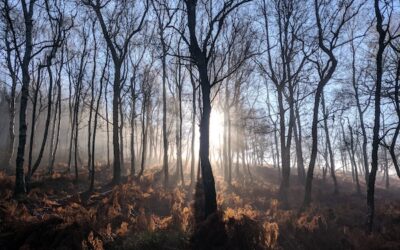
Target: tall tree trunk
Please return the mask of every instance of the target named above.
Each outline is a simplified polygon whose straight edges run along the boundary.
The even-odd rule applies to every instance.
[[[321,5],[315,0],[314,3],[314,13],[316,18],[316,22],[318,29],[318,46],[322,51],[328,58],[323,71],[319,71],[319,80],[314,99],[313,115],[312,124],[312,146],[310,159],[309,166],[307,174],[304,199],[303,203],[303,207],[309,206],[311,202],[311,195],[313,175],[316,159],[318,148],[318,116],[320,101],[323,89],[332,77],[336,69],[337,65],[337,60],[333,52],[334,46],[333,48],[332,44],[336,44],[337,39],[341,29],[348,20],[343,17],[340,22],[337,29],[333,34],[333,37],[329,40],[330,45],[327,47],[325,43],[327,39],[324,35],[324,31],[321,23],[320,14]],[[319,69],[323,66],[319,65],[318,67]]]
[[[130,147],[131,161],[131,175],[132,177],[135,175],[136,167],[135,147],[135,128],[136,108],[136,85],[133,78],[131,80],[131,96],[132,100],[131,115],[131,119],[130,123],[131,129]]]
[[[200,153],[201,169],[205,199],[205,216],[206,218],[217,210],[215,183],[212,171],[211,164],[209,160],[209,130],[211,109],[210,90],[210,85],[207,74],[207,70],[205,68],[199,67],[200,79],[201,83],[202,95],[202,101],[203,107],[201,119],[200,124]]]
[[[9,134],[7,150],[6,155],[4,159],[4,164],[7,164],[7,168],[11,168],[14,154],[15,129],[15,119],[16,111],[15,105],[16,97],[17,77],[15,72],[16,64],[13,65],[11,59],[11,52],[12,50],[10,46],[10,42],[8,40],[8,33],[9,31],[6,27],[5,34],[5,38],[6,52],[7,52],[6,56],[6,60],[7,66],[11,80],[11,89],[9,101],[9,115],[10,113],[9,122]],[[15,61],[16,63],[16,58]]]
[[[379,135],[380,128],[381,98],[382,77],[383,73],[383,55],[385,48],[385,42],[386,32],[383,28],[383,19],[379,5],[379,0],[375,0],[374,4],[374,8],[376,17],[376,28],[379,34],[377,55],[376,56],[376,71],[375,94],[375,104],[374,117],[373,138],[372,142],[371,165],[371,171],[369,175],[367,189],[367,205],[368,209],[367,216],[368,231],[372,232],[373,223],[374,217],[375,205],[374,200],[375,182],[378,165],[378,152],[380,140]]]
[[[43,139],[41,145],[38,157],[33,166],[32,171],[29,173],[28,182],[32,176],[39,166],[42,158],[43,156],[44,150],[47,140],[49,128],[51,117],[52,108],[53,82],[53,77],[51,69],[51,55],[50,55],[47,61],[47,67],[49,78],[49,85],[47,109],[47,115],[45,123]],[[27,184],[29,185],[29,181]]]
[[[303,205],[308,206],[311,202],[311,196],[312,184],[314,169],[316,161],[318,146],[318,114],[321,96],[321,94],[323,90],[323,86],[318,86],[317,90],[315,94],[314,105],[313,110],[312,129],[311,134],[312,140],[312,144],[310,160],[306,178],[305,195]]]
[[[23,59],[21,66],[22,76],[21,98],[19,116],[19,136],[17,153],[16,164],[16,176],[14,194],[15,198],[20,198],[25,195],[26,191],[24,171],[24,166],[23,168],[26,140],[27,125],[26,120],[26,113],[29,95],[30,76],[29,69],[33,47],[32,41],[33,19],[32,19],[35,1],[30,1],[29,6],[23,1],[23,13],[25,28],[25,47]]]
[[[231,140],[231,120],[229,110],[228,111],[228,146],[227,150],[228,158],[228,184],[231,185],[232,181],[232,157]]]
[[[387,150],[386,148],[382,149],[384,150],[384,163],[385,179],[385,188],[388,189],[389,189],[390,185],[389,174],[389,168],[388,159]]]
[[[359,114],[360,124],[363,140],[362,145],[363,163],[365,175],[364,175],[366,183],[368,183],[369,167],[368,161],[367,144],[368,143],[367,134],[364,121],[364,111],[362,111],[359,95],[358,84],[357,86],[356,75],[356,53],[353,42],[351,43],[352,59],[352,83],[355,94],[355,97],[358,114]]]
[[[168,164],[168,141],[167,120],[167,107],[166,86],[167,82],[166,61],[166,46],[163,38],[162,40],[162,47],[163,51],[162,60],[162,86],[163,116],[163,122],[162,126],[163,132],[163,160],[164,182],[164,187],[168,186],[169,173]]]
[[[282,178],[279,191],[281,199],[285,207],[287,206],[288,200],[288,190],[290,183],[289,184],[290,174],[290,139],[291,135],[288,131],[287,135],[286,132],[285,109],[283,102],[283,89],[278,89],[278,97],[279,115],[280,135],[281,155],[281,159],[282,167],[281,165],[282,173]],[[291,131],[292,122],[290,121],[288,125]],[[288,140],[288,144],[287,141],[285,141]]]
[[[355,157],[354,143],[353,136],[353,131],[351,126],[349,124],[350,138],[350,155],[351,159],[352,167],[354,170],[354,175],[356,183],[356,188],[357,194],[361,194],[361,192],[358,175],[358,171],[356,162]]]
[[[55,104],[55,108],[51,128],[50,146],[49,150],[48,167],[48,174],[53,174],[53,168],[52,161],[54,149],[56,128],[57,115],[58,109],[58,96]]]
[[[115,70],[114,74],[113,97],[113,113],[112,111],[113,123],[112,133],[113,139],[113,162],[114,160],[113,169],[113,183],[116,184],[120,183],[121,177],[121,168],[120,155],[119,130],[119,110],[120,88],[120,78],[121,64],[114,59],[114,64]]]
[[[400,84],[399,86],[400,78],[400,58],[397,63],[397,67],[395,81],[394,96],[394,100],[397,117],[398,121],[389,147],[389,151],[395,170],[398,177],[400,178],[400,170],[397,158],[395,151],[395,148],[397,143],[397,139],[399,135],[400,131],[400,100],[399,96],[400,92]]]
[[[89,110],[88,129],[88,144],[87,142],[88,163],[89,179],[91,179],[91,165],[92,167],[91,161],[92,157],[91,148],[91,144],[92,130],[91,132],[92,126],[92,117],[94,106],[95,99],[94,94],[94,84],[96,73],[96,65],[97,67],[96,60],[97,44],[95,43],[94,45],[93,62],[92,76],[90,84],[91,97]]]
[[[49,173],[52,174],[54,170],[53,171],[54,166],[56,153],[58,148],[60,132],[61,122],[61,78],[60,76],[61,70],[60,70],[58,79],[56,83],[57,85],[57,103],[56,101],[57,108],[55,112],[58,113],[57,132],[55,140],[54,151],[52,152],[51,159],[49,166]]]
[[[69,112],[70,110],[70,116],[72,116],[72,119],[70,119],[71,123],[71,128],[69,141],[69,145],[68,162],[68,172],[72,171],[71,170],[72,155],[73,141],[74,137],[75,121],[75,114],[73,111],[74,109],[71,103],[70,107]],[[74,98],[75,100],[74,102],[76,102],[76,101],[76,94]],[[70,91],[70,100],[72,95]]]
[[[81,89],[82,88],[78,87],[78,91],[74,110],[74,114],[75,118],[74,119],[75,123],[74,128],[75,126],[74,137],[74,161],[75,177],[75,181],[79,180],[78,179],[78,150],[79,152],[78,145],[79,126],[79,121],[78,116],[79,112],[80,100],[80,95]],[[78,83],[78,86],[80,86],[80,83]]]
[[[71,125],[70,126],[71,130],[69,132],[69,136],[68,159],[67,172],[70,173],[71,169],[72,158],[73,138],[74,137],[75,117],[74,109],[77,95],[73,95],[72,92],[72,88],[73,82],[71,72],[68,72],[69,94],[68,99],[69,119]]]
[[[94,187],[95,171],[95,154],[96,136],[98,119],[100,103],[103,89],[103,84],[105,72],[107,67],[107,62],[103,69],[102,75],[100,81],[100,86],[98,94],[99,95],[97,99],[96,107],[95,111],[93,128],[92,145],[91,152],[92,150],[91,158],[92,156],[91,163],[90,180],[90,184],[89,191],[93,191]]]
[[[191,170],[190,174],[191,182],[191,186],[193,186],[195,180],[194,176],[195,172],[195,162],[196,158],[195,149],[195,138],[196,132],[195,134],[196,128],[196,83],[193,77],[192,70],[192,65],[190,65],[190,75],[192,87],[192,119],[191,128],[192,132],[191,147]]]
[[[225,92],[225,98],[223,106],[223,131],[222,156],[223,160],[222,162],[224,181],[228,183],[228,144],[228,114],[229,98],[228,81],[226,81]]]
[[[324,117],[324,124],[325,134],[328,152],[329,152],[330,167],[330,171],[331,175],[334,185],[334,194],[338,194],[339,193],[337,181],[335,171],[335,163],[334,156],[330,139],[328,124],[327,119],[328,121],[328,116],[326,108],[324,93],[322,93],[322,99],[321,97],[322,106]]]
[[[178,180],[180,173],[180,157],[179,138],[179,126],[180,128],[179,121],[179,111],[178,102],[178,98],[176,98],[174,103],[175,121],[175,145],[176,151],[175,149],[176,159],[176,172],[175,174]],[[177,91],[178,93],[178,90]]]
[[[296,146],[296,147],[297,169],[299,182],[303,185],[305,184],[305,175],[304,162],[302,146],[302,137],[301,124],[299,110],[297,103],[295,106],[296,116],[296,124],[294,124],[293,129]]]
[[[180,168],[180,174],[182,185],[183,186],[185,185],[184,180],[183,169],[182,154],[182,135],[183,127],[182,129],[183,123],[182,104],[182,83],[180,83],[178,94],[178,101],[179,101],[178,105],[179,111],[179,120],[178,118],[179,124],[179,135],[178,140],[179,138],[178,148],[179,156],[178,160],[178,164]]]
[[[121,98],[119,98],[119,102],[120,108],[119,110],[121,122],[120,123],[119,133],[120,141],[120,157],[121,167],[121,171],[124,171],[124,142],[123,138],[124,124],[124,118],[123,109],[122,105],[123,105]]]
[[[147,148],[147,136],[149,117],[149,108],[147,102],[149,101],[147,95],[146,97],[147,93],[145,93],[145,97],[143,98],[142,111],[142,146],[141,165],[141,169],[139,175],[140,176],[142,176],[143,175],[146,162]]]
[[[32,171],[33,153],[33,148],[35,141],[34,142],[35,136],[35,128],[37,119],[36,115],[37,111],[37,107],[38,97],[40,89],[41,73],[43,67],[39,66],[37,79],[32,104],[32,111],[31,122],[29,147],[28,160],[28,170],[26,176],[26,185],[28,186],[30,179]]]
[[[107,166],[108,168],[111,166],[110,161],[110,144],[109,121],[108,104],[108,97],[107,99],[108,92],[107,94],[108,88],[108,80],[106,80],[106,83],[104,91],[105,105],[106,124],[107,144],[106,146],[107,150]]]

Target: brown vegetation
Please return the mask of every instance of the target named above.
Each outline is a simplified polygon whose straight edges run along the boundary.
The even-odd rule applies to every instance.
[[[0,243],[1,249],[211,249],[400,249],[400,206],[399,199],[395,194],[400,187],[393,186],[391,190],[377,189],[376,228],[372,235],[365,234],[365,197],[359,196],[353,191],[354,185],[338,175],[343,190],[340,194],[331,196],[331,183],[325,183],[321,180],[316,180],[314,202],[307,210],[300,212],[303,187],[295,182],[291,187],[289,194],[290,209],[283,210],[278,199],[278,183],[275,169],[267,168],[256,168],[257,175],[250,186],[248,178],[240,182],[233,182],[230,187],[225,184],[222,177],[216,175],[218,213],[201,222],[196,217],[199,207],[201,188],[180,187],[165,192],[159,177],[162,173],[155,170],[138,179],[127,179],[121,184],[114,187],[100,187],[98,182],[95,191],[90,194],[83,192],[88,184],[84,178],[75,183],[72,177],[55,174],[48,176],[37,175],[27,199],[22,202],[12,200],[13,178],[3,173],[0,174]],[[105,168],[99,168],[99,180],[109,175]]]

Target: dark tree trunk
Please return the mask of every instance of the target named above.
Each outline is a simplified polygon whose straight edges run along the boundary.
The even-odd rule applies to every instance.
[[[379,5],[379,0],[375,0],[374,4],[374,8],[376,17],[376,28],[378,32],[379,36],[378,43],[378,48],[376,56],[376,71],[375,94],[375,101],[374,120],[373,135],[372,146],[371,161],[371,171],[369,175],[367,189],[367,205],[368,209],[367,216],[368,231],[372,232],[373,223],[375,206],[374,199],[375,184],[376,174],[378,167],[378,153],[380,140],[379,135],[380,128],[381,98],[382,79],[383,71],[383,55],[385,48],[385,42],[386,32],[383,28],[383,19]]]
[[[231,120],[229,112],[228,115],[228,146],[227,150],[228,158],[228,180],[227,180],[229,185],[231,185],[232,181],[232,157],[231,140]]]
[[[121,121],[120,122],[119,130],[120,146],[120,156],[121,172],[124,171],[124,142],[123,138],[124,122],[123,105],[123,103],[120,97],[119,99],[119,103],[120,107],[119,112]]]
[[[54,113],[51,128],[50,146],[49,150],[48,167],[48,172],[50,175],[53,174],[53,167],[52,162],[54,149],[56,129],[56,125],[58,108],[58,95],[56,100]]]
[[[353,130],[351,126],[349,124],[350,138],[350,155],[351,159],[352,167],[354,170],[354,176],[356,183],[356,188],[357,194],[361,194],[361,192],[358,175],[358,170],[355,158],[354,140],[353,137]]]
[[[168,146],[169,146],[168,142],[167,119],[167,96],[166,92],[167,76],[166,66],[167,46],[165,43],[164,33],[164,29],[160,26],[160,36],[162,48],[162,58],[161,56],[162,62],[162,110],[163,114],[162,123],[162,130],[163,138],[162,136],[163,144],[163,161],[164,183],[165,189],[168,185],[169,176],[168,159]]]
[[[90,84],[90,89],[91,95],[89,111],[88,128],[88,144],[87,142],[88,163],[89,179],[91,179],[91,166],[92,166],[91,162],[92,158],[91,147],[92,147],[91,143],[92,139],[91,140],[92,134],[92,117],[94,106],[95,99],[94,94],[94,84],[96,73],[96,67],[97,65],[96,60],[97,44],[95,43],[94,45],[93,62],[92,76]]]
[[[191,145],[191,170],[190,174],[191,182],[191,186],[195,185],[194,184],[195,178],[194,179],[195,171],[195,161],[196,157],[195,152],[195,141],[196,121],[196,83],[193,77],[192,69],[192,65],[191,65],[189,71],[190,69],[190,75],[192,87],[192,121],[191,128],[192,132]]]
[[[201,88],[202,90],[202,96],[203,110],[200,123],[200,153],[201,169],[205,199],[205,217],[207,217],[213,213],[217,211],[215,184],[211,166],[209,159],[209,128],[211,109],[210,91],[210,87],[206,70],[199,68]]]
[[[108,25],[102,15],[101,10],[107,3],[105,5],[101,5],[99,1],[94,2],[90,1],[84,3],[94,10],[100,24],[104,39],[111,54],[114,66],[114,78],[113,91],[112,110],[113,126],[112,130],[113,150],[113,177],[112,184],[119,184],[121,180],[121,167],[119,133],[119,113],[121,85],[121,67],[127,54],[129,46],[129,43],[134,35],[141,30],[145,17],[149,8],[147,1],[145,7],[143,14],[140,19],[138,26],[134,28],[124,35],[125,39],[123,40],[122,44],[118,44],[116,37],[115,33],[109,31]],[[121,27],[116,27],[119,32]]]
[[[61,74],[61,70],[60,68],[58,80],[56,81],[57,87],[57,103],[56,101],[57,108],[56,113],[58,112],[57,132],[55,140],[54,149],[55,150],[51,152],[51,158],[49,166],[49,173],[52,174],[54,170],[53,169],[54,166],[56,153],[58,148],[60,132],[61,120],[61,79],[60,72]]]
[[[311,134],[312,140],[312,144],[310,160],[308,169],[307,173],[305,190],[304,205],[304,206],[308,206],[311,202],[311,194],[313,177],[314,169],[316,161],[318,146],[318,114],[320,102],[321,95],[323,87],[324,86],[319,86],[316,91],[315,96],[313,111],[312,128]]]
[[[400,59],[397,64],[397,67],[395,81],[394,96],[394,100],[398,122],[393,135],[390,146],[389,147],[389,151],[394,167],[396,171],[397,176],[400,178],[400,170],[396,154],[395,153],[395,149],[397,141],[400,131],[400,100],[399,96],[400,88],[399,82],[400,78]]]
[[[103,69],[102,75],[100,81],[100,86],[98,94],[99,95],[97,99],[96,107],[94,117],[93,132],[91,150],[92,154],[91,155],[92,159],[90,160],[91,164],[90,171],[90,184],[89,191],[93,191],[94,187],[95,171],[95,154],[96,136],[98,119],[100,103],[103,89],[103,84],[105,73],[107,66],[107,62]]]
[[[320,102],[323,89],[328,82],[331,78],[336,69],[337,65],[337,60],[333,52],[334,48],[331,44],[336,44],[337,39],[341,29],[344,23],[348,21],[349,19],[342,18],[340,21],[341,22],[335,32],[333,32],[333,36],[330,40],[330,45],[327,47],[325,44],[327,39],[324,35],[324,30],[323,30],[320,18],[320,13],[319,13],[321,6],[316,0],[314,3],[314,13],[316,18],[316,22],[318,29],[318,46],[328,58],[328,61],[326,62],[323,71],[319,70],[319,75],[320,77],[316,91],[314,99],[313,115],[312,124],[312,146],[310,159],[309,166],[307,173],[305,192],[303,206],[304,207],[310,206],[311,200],[312,180],[318,148],[318,115]],[[322,65],[318,65],[318,69],[321,69]]]
[[[24,171],[24,157],[26,141],[26,133],[27,129],[26,116],[27,105],[29,96],[29,91],[30,77],[29,68],[31,59],[32,49],[33,49],[32,40],[33,20],[32,18],[35,1],[30,1],[29,6],[23,1],[23,14],[25,26],[25,50],[21,66],[22,76],[21,99],[20,105],[19,122],[19,136],[17,153],[16,164],[16,177],[14,195],[17,199],[25,195],[26,191]]]
[[[334,185],[334,194],[338,194],[339,193],[337,181],[335,171],[335,162],[332,147],[330,139],[329,131],[328,126],[328,114],[326,108],[324,93],[322,93],[321,102],[322,100],[322,106],[324,117],[324,127],[326,140],[328,152],[329,152],[330,167],[330,171],[331,175]]]
[[[26,176],[26,182],[27,188],[29,184],[32,171],[33,153],[33,148],[34,144],[35,134],[36,119],[38,97],[40,89],[41,73],[43,66],[39,66],[37,79],[32,104],[31,126],[30,131],[29,151],[28,156],[28,170]]]
[[[298,177],[299,181],[303,186],[305,183],[305,175],[304,162],[302,146],[302,137],[301,124],[298,106],[296,103],[295,107],[296,115],[296,124],[294,124],[293,129],[296,146],[297,167]]]
[[[357,83],[356,78],[356,69],[355,60],[356,54],[353,42],[351,43],[352,59],[352,83],[355,94],[355,97],[357,109],[359,116],[360,121],[360,125],[362,133],[363,140],[362,145],[363,163],[365,175],[364,175],[366,183],[368,183],[369,167],[368,161],[367,144],[368,143],[367,134],[364,121],[364,111],[362,110],[359,96],[359,92]]]
[[[43,139],[41,145],[38,157],[33,166],[32,170],[29,174],[29,176],[27,180],[29,181],[30,179],[39,166],[42,158],[43,156],[44,150],[47,140],[50,122],[51,118],[52,102],[53,82],[53,78],[51,68],[51,59],[48,59],[47,66],[47,68],[49,76],[49,92],[48,96],[47,113],[45,124]],[[27,183],[29,186],[29,182]]]
[[[201,115],[200,126],[200,161],[205,203],[205,218],[216,212],[217,208],[215,185],[215,183],[209,158],[209,131],[211,108],[211,102],[210,97],[211,85],[208,76],[207,64],[208,62],[205,51],[202,51],[199,46],[196,35],[196,1],[188,0],[186,3],[186,9],[188,22],[187,24],[190,35],[190,44],[189,48],[191,56],[195,62],[199,73],[200,84],[202,93],[202,101],[203,107]]]
[[[120,85],[120,79],[121,63],[114,61],[114,67],[115,67],[113,91],[113,114],[112,112],[113,122],[112,134],[113,142],[113,183],[116,184],[120,183],[121,177],[120,151],[119,136],[119,111]]]
[[[182,153],[182,129],[183,123],[182,104],[182,83],[180,83],[178,94],[178,102],[179,100],[178,106],[179,110],[178,115],[179,126],[178,143],[178,153],[179,151],[178,160],[178,164],[180,171],[180,176],[182,184],[183,187],[185,185],[184,180],[183,170]]]
[[[132,178],[135,174],[136,168],[136,164],[135,145],[135,128],[136,108],[136,83],[134,79],[134,75],[131,79],[131,97],[132,101],[131,114],[131,122],[130,120],[131,132],[130,150],[131,158],[131,174]]]
[[[147,150],[147,137],[149,121],[150,108],[148,105],[149,100],[146,92],[144,94],[142,108],[142,148],[141,163],[141,167],[140,171],[139,176],[143,175],[146,162]],[[143,90],[146,91],[147,91],[148,90]]]
[[[74,109],[72,103],[70,103],[69,110],[70,116],[71,128],[69,141],[69,145],[68,162],[68,172],[72,171],[71,170],[72,154],[73,143],[75,124],[75,114],[73,111]],[[72,92],[71,88],[72,82],[70,82],[70,87],[69,100],[73,99],[72,98]],[[76,94],[74,98],[75,99],[74,103],[76,100]]]
[[[107,167],[109,167],[111,166],[110,161],[110,141],[109,124],[108,101],[107,94],[108,96],[107,90],[108,92],[108,80],[106,80],[106,83],[104,91],[105,103],[105,108],[106,122],[107,146],[106,144],[107,152]]]

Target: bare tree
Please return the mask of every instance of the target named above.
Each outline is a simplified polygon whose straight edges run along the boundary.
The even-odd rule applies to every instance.
[[[277,44],[271,44],[272,36],[270,29],[268,7],[265,0],[264,0],[261,5],[265,31],[267,52],[267,61],[266,66],[259,63],[263,73],[267,75],[274,85],[277,92],[279,120],[281,169],[282,169],[282,178],[280,186],[280,196],[284,204],[287,205],[287,190],[289,186],[290,170],[290,152],[292,140],[293,128],[295,125],[295,93],[298,83],[299,77],[306,62],[309,54],[304,52],[304,42],[299,38],[306,28],[304,27],[305,21],[304,11],[301,7],[302,3],[294,1],[274,1],[271,7],[275,10],[275,23],[277,27]],[[288,110],[289,116],[288,122],[286,116]]]
[[[103,35],[111,54],[114,65],[113,103],[112,115],[113,119],[113,162],[113,183],[118,184],[121,179],[120,145],[119,136],[119,104],[121,89],[121,68],[128,52],[129,44],[136,33],[137,34],[143,28],[145,19],[149,8],[149,4],[148,0],[145,3],[141,17],[136,16],[130,12],[130,1],[124,1],[119,5],[112,5],[112,7],[106,7],[109,5],[109,1],[92,0],[82,0],[83,3],[91,8],[95,13],[100,24]],[[112,8],[111,13],[105,17],[102,11],[103,9],[107,9],[109,14],[110,8]],[[122,27],[122,22],[127,26]],[[137,23],[137,18],[140,21]]]
[[[382,80],[384,72],[383,65],[383,57],[385,50],[393,39],[400,37],[399,33],[393,36],[390,31],[390,26],[393,8],[393,1],[387,1],[383,8],[388,16],[386,23],[385,23],[382,9],[380,6],[380,0],[374,0],[374,9],[376,20],[376,28],[378,35],[378,40],[376,56],[376,70],[375,91],[374,98],[375,96],[374,113],[374,122],[372,143],[371,164],[371,170],[369,174],[367,189],[367,204],[368,208],[367,217],[367,230],[372,233],[375,208],[374,196],[376,175],[378,167],[378,152],[381,139],[379,134],[380,132],[380,125]]]
[[[167,54],[170,47],[170,39],[167,39],[166,29],[170,25],[173,20],[174,15],[179,8],[172,9],[165,0],[153,0],[152,3],[154,9],[156,13],[158,26],[158,34],[161,46],[162,51],[161,55],[162,71],[162,92],[163,114],[162,130],[163,132],[163,160],[164,182],[164,186],[167,187],[168,185],[169,172],[168,165],[168,143],[167,120],[167,96],[166,92],[167,76],[166,64]]]
[[[319,78],[317,87],[315,92],[313,109],[312,130],[311,134],[312,138],[312,144],[310,160],[307,174],[303,207],[307,207],[311,202],[311,197],[312,183],[318,147],[318,123],[319,109],[321,97],[324,88],[332,77],[336,69],[338,62],[334,53],[335,49],[347,43],[339,40],[341,32],[346,23],[356,16],[362,5],[362,3],[354,8],[354,1],[343,2],[343,4],[337,6],[336,8],[332,9],[333,6],[321,1],[315,0],[314,3],[314,11],[318,33],[317,38],[318,46],[322,54],[326,58],[324,62],[320,61],[324,59],[317,58],[316,60],[310,59],[315,63],[318,73]],[[329,17],[324,19],[326,23],[322,23],[320,15],[321,10],[326,13],[331,13]],[[322,27],[329,27],[329,30],[326,30]],[[331,8],[331,12],[327,11]]]
[[[200,42],[197,30],[198,25],[197,18],[198,11],[197,0],[185,0],[186,7],[187,25],[189,33],[189,39],[187,39],[183,33],[184,41],[188,44],[191,57],[198,70],[199,80],[202,93],[202,109],[200,125],[200,156],[201,168],[205,200],[205,218],[217,210],[215,184],[209,157],[209,134],[211,107],[211,97],[210,99],[211,88],[221,80],[210,81],[209,70],[209,65],[210,61],[215,55],[215,47],[223,26],[225,20],[232,11],[250,0],[234,0],[224,1],[222,5],[212,6],[211,8],[218,8],[218,11],[211,11],[208,13],[216,13],[210,19],[205,34]],[[207,8],[208,4],[204,4]]]
[[[61,11],[55,6],[51,5],[49,1],[43,2],[46,19],[45,25],[50,24],[51,33],[52,37],[48,39],[45,35],[42,41],[36,40],[34,44],[35,34],[35,29],[38,24],[34,21],[34,14],[37,10],[38,0],[33,0],[28,3],[24,0],[13,5],[8,1],[4,1],[4,10],[5,18],[12,35],[12,40],[14,44],[15,52],[21,70],[22,78],[21,97],[19,117],[19,137],[16,161],[16,178],[14,194],[16,198],[22,198],[26,192],[25,180],[23,167],[27,132],[27,124],[26,113],[28,105],[29,93],[29,89],[31,81],[30,69],[33,59],[47,49],[51,51],[46,57],[46,62],[49,70],[51,63],[51,59],[55,57],[56,50],[60,45],[62,32],[68,22],[63,23],[63,17]],[[17,34],[15,24],[15,16],[11,16],[11,8],[18,12],[23,12],[18,14],[23,17],[23,42],[21,46],[17,39]],[[43,141],[47,140],[48,125],[50,121],[51,105],[48,108],[48,115],[46,121],[47,127]],[[37,169],[44,151],[40,149],[39,157],[33,169]],[[29,170],[28,177],[32,174]],[[42,142],[41,148],[44,147]],[[56,16],[52,15],[56,12]],[[49,98],[51,103],[50,93]]]

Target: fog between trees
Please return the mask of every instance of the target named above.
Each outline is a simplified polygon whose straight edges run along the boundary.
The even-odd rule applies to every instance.
[[[253,181],[257,167],[272,168],[278,170],[279,200],[282,208],[290,208],[289,193],[293,181],[304,186],[302,210],[307,209],[313,200],[313,183],[316,178],[332,183],[332,195],[340,195],[342,180],[349,178],[356,194],[366,195],[368,232],[373,231],[375,182],[381,179],[388,190],[400,175],[398,159],[400,121],[400,31],[400,7],[398,1],[307,1],[278,0],[178,1],[155,0],[137,1],[128,0],[118,1],[84,0],[80,1],[37,0],[24,1],[3,0],[1,4],[0,135],[1,168],[15,177],[14,198],[23,200],[36,176],[61,172],[73,175],[76,180],[86,173],[89,179],[88,189],[94,191],[98,168],[105,166],[111,172],[110,183],[118,186],[127,176],[138,178],[154,168],[161,173],[163,186],[166,190],[179,186],[194,187],[199,179],[204,193],[204,220],[218,210],[214,176],[221,176],[230,187],[234,181],[245,178]]]

